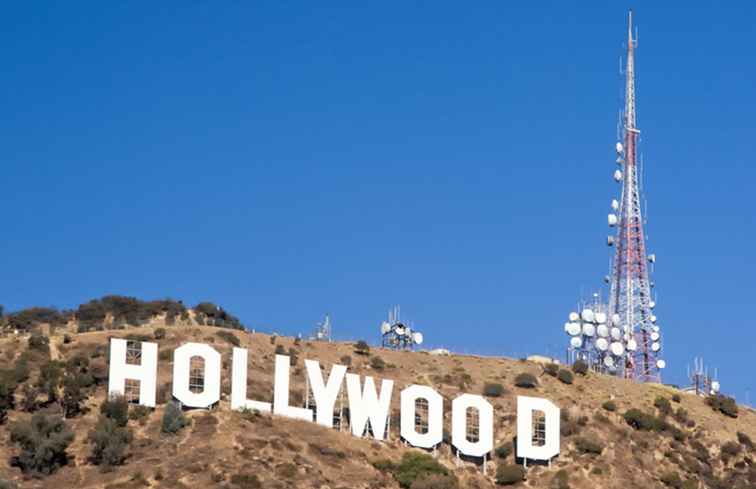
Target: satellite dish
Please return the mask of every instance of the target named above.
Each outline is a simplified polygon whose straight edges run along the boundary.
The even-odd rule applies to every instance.
[[[617,224],[618,220],[617,216],[615,214],[611,213],[609,214],[608,215],[608,225],[611,227],[615,226]]]
[[[616,313],[612,315],[612,324],[616,326],[619,326],[620,324],[620,319],[621,321],[619,314],[616,314]]]
[[[619,209],[619,202],[615,199],[614,198],[611,202],[611,208],[616,211]]]
[[[609,335],[609,328],[604,324],[599,324],[596,329],[596,333],[599,337],[604,338],[608,337]]]
[[[596,312],[594,316],[595,317],[595,321],[600,324],[606,323],[607,319],[607,315],[604,313],[600,312]]]
[[[609,343],[607,339],[602,337],[603,338],[598,338],[595,343],[596,348],[600,351],[605,351],[609,348]]]
[[[654,342],[653,344],[652,342],[651,348],[653,352],[658,352],[661,348],[661,346],[659,342]]]
[[[381,325],[381,333],[384,334],[388,333],[391,329],[391,327],[389,323],[387,322],[383,322]]]
[[[621,342],[614,342],[610,344],[610,350],[612,354],[616,356],[620,356],[624,353],[625,349]]]
[[[622,180],[623,176],[622,172],[620,170],[616,170],[614,173],[613,177],[616,182],[620,182]]]
[[[650,318],[651,322],[655,323],[657,321],[657,317],[655,315],[651,315]]]
[[[595,335],[596,331],[596,327],[592,324],[588,323],[584,323],[583,326],[583,333],[585,336],[592,337]]]
[[[655,308],[656,303],[654,301],[650,301],[649,306],[651,309]]]
[[[620,329],[616,327],[612,327],[610,331],[611,338],[616,341],[618,341],[623,338],[622,337],[622,333]]]
[[[405,334],[405,330],[404,326],[396,326],[395,329],[395,333],[400,336],[402,336]]]
[[[421,345],[423,342],[423,337],[422,333],[418,332],[414,332],[412,336],[414,343]]]
[[[579,348],[582,346],[583,342],[581,337],[579,336],[574,336],[570,339],[570,343],[573,348]]]
[[[613,236],[608,236],[607,239],[607,246],[611,247],[612,246],[614,245],[615,240]],[[608,279],[607,282],[608,284]]]
[[[569,316],[569,320],[573,322],[574,322],[579,320],[579,314],[576,312],[570,312]]]
[[[636,340],[631,338],[627,340],[626,349],[629,351],[636,351],[638,346]]]
[[[665,360],[661,359],[659,359],[658,361],[657,359],[656,365],[658,369],[663,369],[666,367],[666,363]],[[712,384],[712,388],[713,390],[713,386]]]
[[[614,359],[610,356],[605,356],[603,361],[605,366],[609,367],[610,368],[615,366],[615,364]]]
[[[652,332],[650,336],[652,341],[658,341],[660,337],[660,336],[659,332]]]
[[[571,322],[573,323],[568,323],[564,326],[568,334],[572,336],[577,336],[581,334],[581,326],[580,324],[576,322]]]
[[[711,386],[711,391],[715,393],[718,393],[720,389],[720,383],[717,381],[712,381]]]
[[[618,154],[622,153],[624,148],[621,142],[617,142],[615,146],[615,149]]]
[[[655,263],[656,259],[656,255],[655,254],[652,254],[648,255],[648,261],[651,263]]]
[[[657,332],[661,331],[660,330],[659,326],[655,325],[653,326],[652,327],[652,331]]]
[[[594,322],[595,317],[594,316],[594,312],[590,309],[584,309],[581,314],[583,321],[590,322],[590,323]]]

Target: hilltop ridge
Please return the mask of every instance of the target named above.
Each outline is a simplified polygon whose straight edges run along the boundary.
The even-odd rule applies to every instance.
[[[145,325],[112,329],[114,317],[101,328],[83,328],[76,318],[55,329],[35,323],[30,329],[47,331],[0,336],[0,366],[7,380],[25,364],[27,378],[18,382],[11,395],[13,405],[0,429],[0,478],[25,488],[67,487],[120,489],[145,487],[174,488],[200,487],[331,488],[467,487],[492,488],[515,463],[512,447],[516,395],[529,395],[548,398],[562,409],[561,453],[550,465],[529,466],[524,481],[511,480],[520,487],[543,488],[723,487],[752,488],[756,482],[753,441],[756,437],[756,412],[740,405],[732,418],[716,405],[668,386],[636,383],[594,373],[567,375],[538,363],[512,359],[454,355],[437,357],[426,352],[398,352],[378,348],[360,349],[353,343],[322,343],[201,325],[195,321],[196,310],[168,319],[164,312],[151,316]],[[495,451],[484,475],[477,460],[457,460],[447,440],[436,450],[434,465],[417,471],[410,481],[403,468],[409,463],[430,464],[407,455],[424,453],[403,444],[399,438],[397,421],[392,421],[389,440],[358,439],[343,431],[274,416],[235,412],[229,409],[231,347],[240,346],[249,349],[249,395],[261,399],[272,396],[273,357],[277,352],[292,356],[291,403],[303,403],[305,384],[303,359],[317,359],[327,372],[332,364],[346,364],[351,372],[395,380],[396,391],[410,384],[431,385],[444,397],[447,427],[450,400],[464,392],[485,395],[495,408]],[[91,435],[101,421],[101,407],[106,398],[108,338],[113,337],[158,342],[158,407],[154,410],[131,407],[126,427],[131,432],[122,461],[111,466],[95,465]],[[222,353],[222,399],[217,409],[186,411],[188,425],[171,434],[164,432],[165,401],[170,400],[172,349],[188,341],[210,344]],[[80,407],[62,421],[74,437],[66,449],[68,461],[48,475],[25,473],[12,461],[21,451],[10,432],[40,411],[53,416],[66,414],[66,380],[75,377],[87,380],[81,386]],[[536,387],[517,387],[515,378],[526,373],[536,378]],[[391,408],[392,418],[399,415],[399,398],[394,394]]]

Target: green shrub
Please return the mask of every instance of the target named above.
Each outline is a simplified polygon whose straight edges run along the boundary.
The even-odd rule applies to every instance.
[[[241,343],[240,339],[233,333],[229,331],[218,331],[215,335],[224,340],[228,343],[236,347],[240,347]]]
[[[564,369],[560,369],[558,372],[557,377],[561,382],[568,385],[573,383],[574,378],[572,373],[568,370]]]
[[[515,377],[514,383],[516,387],[527,388],[537,388],[538,382],[535,376],[529,373],[521,373]]]
[[[496,456],[501,459],[505,459],[509,457],[509,455],[513,453],[513,442],[505,442],[494,450]]]
[[[115,419],[101,415],[94,429],[89,435],[88,439],[92,446],[90,459],[93,464],[102,466],[104,470],[109,470],[111,467],[123,464],[126,458],[126,451],[132,439],[132,435],[130,430],[124,426],[120,426]]]
[[[522,466],[513,464],[511,465],[501,465],[497,467],[495,478],[497,484],[502,485],[511,485],[523,481],[525,478],[525,471]]]
[[[141,424],[145,424],[148,418],[152,411],[149,407],[141,405],[133,405],[129,410],[128,416],[130,420],[134,420],[139,422]]]
[[[284,346],[279,344],[279,345],[276,346],[275,351],[274,351],[276,355],[288,355]]]
[[[37,351],[46,354],[44,355],[49,355],[49,338],[39,333],[34,332],[29,338],[28,341],[28,346],[29,350]]]
[[[170,434],[176,434],[183,428],[189,424],[189,421],[184,414],[179,406],[174,403],[168,403],[164,410],[161,426],[161,431]]]
[[[377,470],[381,472],[385,472],[392,473],[396,467],[395,463],[388,459],[378,459],[371,462],[372,466]]]
[[[20,451],[18,455],[11,460],[11,464],[18,467],[25,473],[36,475],[48,475],[67,463],[68,458],[66,449],[75,437],[67,428],[63,420],[57,416],[46,415],[42,413],[35,413],[29,421],[22,421],[12,425],[10,440],[19,447]]]
[[[402,488],[412,488],[414,481],[426,479],[432,475],[438,475],[444,477],[455,477],[447,469],[431,456],[423,453],[411,452],[407,452],[402,457],[401,461],[397,464],[393,464],[389,463],[382,466],[385,471],[390,471],[396,480]],[[374,465],[377,469],[376,461]]]
[[[369,346],[364,340],[360,340],[355,344],[354,349],[355,353],[359,354],[360,355],[368,355],[370,351],[370,347]]]
[[[548,375],[555,377],[557,376],[559,370],[559,365],[555,363],[549,363],[544,366],[544,372]]]
[[[345,366],[350,367],[352,364],[352,360],[351,356],[347,355],[345,355],[340,358],[340,363]]]
[[[165,328],[160,327],[154,330],[154,339],[159,340],[163,339],[165,338],[167,333]]]
[[[104,401],[100,408],[100,413],[106,417],[111,419],[120,427],[125,427],[128,422],[128,412],[129,406],[124,396],[118,395],[114,395]]]
[[[587,454],[600,455],[603,451],[603,446],[597,441],[584,437],[580,437],[575,440],[575,445],[577,450],[581,453]]]
[[[651,414],[645,413],[636,408],[632,408],[625,412],[623,416],[628,425],[638,430],[647,431],[662,431],[665,427],[663,421]]]
[[[500,397],[504,392],[504,388],[502,384],[498,383],[485,383],[483,390],[483,395],[490,397]]]
[[[370,367],[376,370],[383,370],[387,366],[386,365],[383,359],[379,356],[373,356],[370,360]]]
[[[40,307],[32,307],[34,308],[25,309],[11,314],[6,317],[8,324],[11,329],[15,329],[23,331],[30,331],[33,327],[44,324],[48,324],[53,327],[63,326],[66,322],[66,317],[54,308]]]
[[[654,401],[654,406],[658,409],[661,414],[666,416],[670,414],[672,410],[670,401],[664,397],[658,396]]]
[[[681,401],[681,396],[678,394],[673,394],[671,398],[673,402],[680,403]]]
[[[616,403],[612,400],[606,400],[602,405],[603,409],[610,412],[615,412],[617,408],[617,407]]]
[[[80,375],[70,374],[65,377],[63,391],[62,406],[65,416],[69,418],[76,416],[81,412],[81,405],[86,397],[83,392],[81,387],[81,383],[79,379]]]
[[[706,398],[706,403],[711,406],[714,411],[719,411],[727,416],[734,418],[737,418],[738,414],[738,408],[734,399],[730,397],[719,394],[715,394]]]
[[[579,359],[572,364],[572,369],[575,374],[581,375],[585,375],[588,373],[589,367],[587,363],[584,361]]]

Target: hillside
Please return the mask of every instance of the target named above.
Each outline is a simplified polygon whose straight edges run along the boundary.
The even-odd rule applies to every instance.
[[[399,488],[394,469],[405,453],[418,453],[399,441],[398,422],[392,421],[389,441],[379,442],[356,438],[345,432],[273,416],[233,412],[229,408],[231,343],[249,348],[250,396],[260,399],[271,398],[275,349],[296,354],[292,371],[292,403],[302,400],[305,387],[304,358],[318,359],[327,372],[331,364],[351,362],[350,371],[396,381],[391,413],[399,415],[399,390],[410,384],[432,385],[445,399],[445,428],[450,416],[447,402],[463,392],[494,394],[488,397],[495,407],[495,446],[510,447],[515,431],[515,395],[532,395],[550,399],[563,410],[561,453],[549,466],[529,466],[525,480],[514,487],[577,489],[601,488],[705,487],[756,488],[753,441],[756,437],[756,412],[740,405],[736,419],[713,409],[705,400],[664,386],[638,384],[598,374],[576,375],[571,385],[545,373],[541,364],[513,359],[466,356],[434,356],[424,352],[395,352],[372,347],[369,354],[357,354],[353,343],[322,343],[194,324],[153,318],[146,325],[119,330],[86,331],[70,323],[52,330],[48,345],[27,333],[0,336],[0,368],[10,372],[23,361],[29,366],[28,378],[15,389],[14,406],[0,430],[0,478],[23,488],[192,488],[196,487],[353,489],[358,488]],[[153,411],[135,412],[127,427],[133,432],[124,463],[107,469],[90,461],[92,445],[87,438],[98,422],[107,384],[107,346],[109,337],[150,339],[159,343],[159,403],[169,397],[172,370],[171,353],[174,347],[189,341],[211,344],[223,354],[222,400],[218,409],[187,411],[190,424],[173,435],[161,432],[164,403]],[[51,360],[67,372],[77,370],[90,376],[81,413],[64,420],[75,437],[67,449],[68,462],[48,476],[34,478],[10,464],[19,447],[11,441],[11,427],[29,420],[27,385],[40,385],[32,410],[61,413],[59,402],[45,402]],[[484,476],[475,461],[456,461],[448,444],[443,443],[436,458],[454,477],[444,479],[445,487],[459,487],[494,488],[496,467],[515,463],[510,449],[498,449]],[[658,416],[666,410],[665,423],[646,430],[633,428],[622,415],[633,408]],[[538,378],[537,388],[515,388],[514,378],[525,371]],[[439,487],[431,481],[418,480],[412,487]],[[64,377],[52,389],[62,398]],[[496,388],[485,388],[487,383],[505,387],[499,396]]]

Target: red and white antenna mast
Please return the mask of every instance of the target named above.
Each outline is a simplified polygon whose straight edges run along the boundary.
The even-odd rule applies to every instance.
[[[616,239],[610,238],[609,244],[616,244],[616,249],[612,264],[610,279],[609,312],[622,328],[627,349],[625,357],[624,376],[643,382],[660,382],[664,361],[660,358],[661,346],[659,329],[655,324],[656,318],[653,313],[654,302],[651,297],[648,264],[655,262],[655,255],[646,255],[644,226],[641,209],[637,148],[640,131],[636,125],[635,64],[634,52],[637,46],[637,39],[633,35],[632,12],[630,10],[628,28],[626,72],[625,106],[623,117],[622,142],[617,144],[618,162],[622,169],[615,172],[614,179],[622,183],[622,194],[619,202],[613,202],[613,207],[618,213],[609,215],[609,224],[618,226]]]

